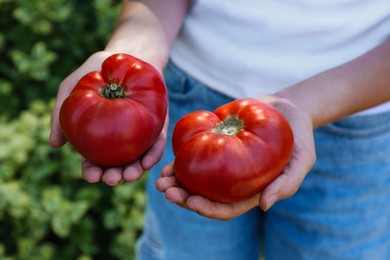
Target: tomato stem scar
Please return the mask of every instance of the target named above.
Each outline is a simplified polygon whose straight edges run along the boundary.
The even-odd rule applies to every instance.
[[[111,84],[107,84],[107,86],[100,91],[100,94],[109,99],[121,98],[125,98],[126,96],[126,94],[124,88],[114,83],[109,83]]]
[[[223,121],[218,124],[217,125],[214,130],[216,132],[214,133],[223,134],[234,136],[244,128],[243,121],[236,115],[232,115],[228,117]]]

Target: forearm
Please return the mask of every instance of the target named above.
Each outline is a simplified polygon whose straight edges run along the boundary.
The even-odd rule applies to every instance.
[[[190,5],[190,1],[184,0],[176,0],[162,1],[156,0],[134,1],[124,0],[116,28],[105,50],[113,52],[125,52],[130,53],[154,65],[160,69],[164,67],[168,59],[170,50],[175,37],[179,30],[186,13]]]
[[[299,108],[307,112],[313,121],[313,126],[316,127],[329,123],[343,117],[374,106],[390,100],[390,40],[389,40],[367,53],[347,63],[314,76],[302,82],[278,92],[273,96],[284,98],[292,102]]]

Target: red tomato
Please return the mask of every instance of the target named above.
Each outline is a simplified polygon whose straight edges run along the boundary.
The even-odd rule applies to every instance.
[[[166,115],[168,102],[165,84],[160,74],[153,66],[127,54],[116,54],[109,57],[103,62],[101,71],[90,72],[79,81],[62,105],[60,112],[60,124],[66,138],[80,154],[93,163],[103,167],[111,167],[125,165],[137,160],[155,142],[163,127]]]
[[[288,161],[292,151],[294,140],[292,131],[288,122],[276,109],[269,105],[254,99],[241,99],[221,106],[212,113],[207,111],[196,111],[188,114],[179,120],[175,127],[173,134],[173,149],[176,157],[174,163],[174,171],[177,179],[190,193],[201,195],[211,200],[222,202],[234,202],[244,200],[253,196],[261,191],[282,172]]]

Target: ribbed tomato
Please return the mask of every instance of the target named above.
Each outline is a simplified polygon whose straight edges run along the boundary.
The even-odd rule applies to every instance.
[[[60,124],[66,138],[82,156],[96,165],[110,167],[126,165],[136,160],[145,153],[157,139],[164,125],[168,105],[166,88],[160,73],[151,65],[135,57],[125,54],[116,54],[109,57],[103,62],[101,71],[90,72],[79,81],[62,105],[60,112]]]
[[[290,157],[293,148],[294,140],[291,128],[286,119],[272,106],[254,99],[239,99],[218,108],[213,112],[203,111],[198,111],[187,114],[177,122],[173,135],[173,149],[175,154],[174,169],[177,180],[191,193],[201,195],[212,200],[222,202],[234,202],[246,199],[260,192],[282,172]]]

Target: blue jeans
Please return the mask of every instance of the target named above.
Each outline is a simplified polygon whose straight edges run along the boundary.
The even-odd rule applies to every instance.
[[[390,113],[368,116],[353,116],[315,130],[315,138],[317,153],[317,162],[302,184],[298,192],[291,198],[278,202],[266,214],[256,208],[237,218],[227,221],[220,221],[205,218],[166,201],[163,194],[158,192],[155,187],[155,181],[160,175],[161,167],[174,160],[171,145],[172,130],[177,120],[188,112],[203,109],[212,111],[217,107],[233,100],[206,87],[170,63],[165,74],[170,100],[170,125],[166,152],[160,163],[150,171],[147,184],[148,205],[146,210],[144,231],[137,245],[138,259],[143,260],[165,259],[170,260],[205,259],[243,260],[259,259],[260,250],[264,249],[266,258],[279,260],[310,259],[390,259]]]

